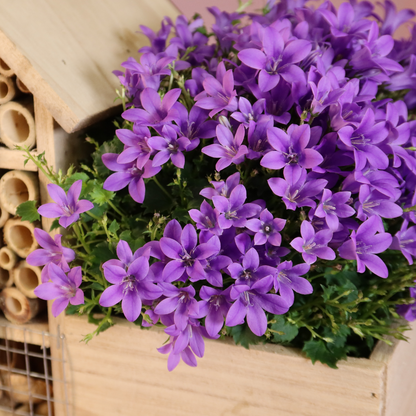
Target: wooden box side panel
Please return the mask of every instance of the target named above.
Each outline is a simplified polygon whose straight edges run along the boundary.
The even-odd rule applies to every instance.
[[[365,416],[379,415],[382,392],[382,381],[385,364],[363,359],[350,359],[346,362],[341,362],[337,371],[318,363],[314,366],[296,351],[274,346],[254,348],[250,351],[227,342],[207,341],[205,358],[199,359],[197,368],[190,368],[183,364],[170,374],[166,367],[166,357],[155,350],[166,340],[166,334],[157,330],[147,331],[123,322],[96,337],[87,345],[80,343],[80,338],[95,329],[83,317],[65,316],[64,328],[67,350],[68,367],[66,373],[70,380],[71,416],[106,416],[143,414],[147,415],[198,416],[226,415],[333,416]]]
[[[409,338],[409,342],[399,342],[396,347],[388,366],[387,371],[386,390],[387,390],[384,416],[412,415],[416,413],[416,336],[416,324],[412,323],[412,331],[405,333]]]

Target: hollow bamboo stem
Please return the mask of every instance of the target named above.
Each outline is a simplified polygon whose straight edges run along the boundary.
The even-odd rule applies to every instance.
[[[0,250],[0,268],[2,268],[6,270],[12,270],[15,266],[17,262],[17,257],[15,253],[8,247],[2,247]]]
[[[6,222],[3,232],[4,239],[9,248],[15,252],[19,257],[25,258],[33,251],[39,246],[36,240],[34,235],[35,223],[31,223],[28,221],[22,221],[19,219],[11,219]]]
[[[10,216],[9,212],[1,207],[1,203],[0,205],[0,228],[2,228],[5,224],[7,220],[8,220]]]
[[[41,416],[53,416],[54,414],[54,410],[52,402],[50,405],[50,414],[49,411],[48,405],[47,401],[44,401],[42,402],[36,406],[35,410],[35,414]]]
[[[7,77],[0,75],[0,104],[4,104],[12,100],[13,100],[16,95],[17,92],[13,78]]]
[[[3,311],[6,318],[11,322],[15,324],[24,324],[34,317],[42,310],[45,305],[45,303],[39,299],[29,299],[16,288],[10,287],[3,290],[0,295],[0,306]]]
[[[21,102],[22,103],[10,101],[0,107],[0,137],[2,142],[9,148],[14,149],[16,145],[25,146],[32,148],[35,146],[35,125],[33,108],[33,104],[31,101]]]
[[[29,93],[30,93],[30,91],[27,87],[20,79],[21,78],[16,78],[16,84],[18,88],[21,92],[26,94]]]
[[[12,273],[8,270],[4,269],[0,267],[0,288],[7,288],[12,286],[13,284],[13,280]]]
[[[36,266],[29,265],[26,261],[22,261],[12,270],[13,280],[17,288],[26,296],[31,299],[33,299],[37,297],[34,292],[35,288],[42,283],[41,278],[41,268]],[[1,249],[0,251],[0,260],[1,258]]]
[[[31,377],[28,378],[26,375],[11,373],[9,379],[7,383],[11,389],[9,394],[13,401],[20,403],[27,403],[31,402],[34,404],[39,403],[43,401],[41,398],[33,397],[33,395],[37,395],[46,396],[46,382],[43,380]]]
[[[0,58],[0,74],[7,77],[10,77],[14,75],[14,72],[3,59]]]
[[[39,185],[36,173],[17,170],[12,170],[3,175],[0,180],[0,203],[3,209],[13,215],[16,215],[16,208],[22,203],[31,200],[39,200]]]

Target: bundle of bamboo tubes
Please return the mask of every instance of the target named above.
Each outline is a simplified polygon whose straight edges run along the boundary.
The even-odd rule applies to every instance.
[[[48,387],[44,376],[49,369],[44,369],[47,365],[41,357],[40,351],[37,351],[40,347],[32,345],[25,346],[20,342],[8,341],[9,357],[3,349],[0,355],[0,388],[4,386],[0,391],[0,405],[10,409],[14,409],[15,414],[24,413],[49,416],[53,414],[53,405],[47,402],[48,392],[51,397],[53,388],[50,382]],[[32,351],[34,354],[27,353]]]
[[[0,141],[9,148],[14,149],[16,145],[27,146],[32,149],[35,145],[35,124],[34,117],[33,98],[29,95],[30,92],[20,79],[16,77],[12,69],[10,69],[4,61],[0,57]]]
[[[30,253],[38,247],[34,234],[35,224],[10,216],[16,214],[16,209],[22,202],[39,199],[39,186],[37,177],[35,173],[13,170],[3,175],[0,180],[0,228],[3,228],[3,239],[6,245],[0,248],[0,307],[3,311],[6,318],[14,324],[24,324],[37,315],[44,308],[45,303],[36,297],[34,290],[41,282],[41,269],[30,265],[24,260]]]

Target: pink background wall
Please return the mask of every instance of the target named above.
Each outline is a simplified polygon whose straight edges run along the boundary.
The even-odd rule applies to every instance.
[[[221,10],[230,12],[235,11],[238,6],[238,0],[171,0],[178,8],[179,10],[189,18],[193,16],[197,12],[203,16],[208,27],[214,22],[214,19],[209,12],[207,12],[206,8],[212,6],[216,6]],[[411,8],[416,9],[416,0],[396,0],[394,2],[398,10],[405,8]],[[253,3],[248,10],[253,11],[262,7],[266,4],[266,0],[253,0]],[[403,26],[395,35],[395,37],[408,37],[409,29]],[[382,8],[377,5],[377,0],[369,0],[376,5],[376,9],[379,14],[383,16]],[[315,5],[316,7],[324,1],[310,1],[308,5]],[[338,6],[344,1],[342,0],[332,0],[335,5]]]

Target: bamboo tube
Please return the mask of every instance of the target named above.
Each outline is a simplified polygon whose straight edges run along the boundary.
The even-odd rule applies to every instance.
[[[14,71],[10,68],[4,60],[0,58],[0,74],[7,77],[10,77],[14,75]]]
[[[15,252],[19,257],[25,258],[33,251],[39,246],[35,238],[34,234],[35,224],[28,221],[22,221],[19,219],[9,219],[6,223],[3,231],[4,239],[9,248]]]
[[[33,299],[37,297],[34,293],[35,288],[42,283],[41,278],[41,268],[36,266],[29,265],[26,261],[23,261],[18,264],[18,266],[12,270],[13,281],[16,286],[23,294],[29,298]],[[0,260],[1,258],[1,249],[0,251]]]
[[[12,100],[16,95],[17,90],[16,92],[15,84],[13,78],[7,77],[0,75],[0,104],[4,104]]]
[[[3,290],[0,295],[0,306],[6,318],[11,322],[15,324],[24,324],[34,317],[42,310],[45,305],[46,304],[39,299],[29,299],[25,296],[16,288],[10,287]]]
[[[54,416],[54,410],[53,403],[50,404],[50,414],[49,411],[48,405],[47,401],[44,401],[42,402],[36,406],[35,410],[35,414],[41,416]]]
[[[42,402],[44,399],[39,398],[31,396],[29,396],[29,391],[33,395],[37,395],[46,396],[46,382],[43,380],[31,377],[28,378],[26,375],[12,373],[7,377],[8,381],[6,382],[12,390],[9,394],[13,401],[20,403],[29,403],[30,401],[34,404]]]
[[[3,175],[0,180],[0,203],[3,209],[13,215],[16,215],[16,208],[22,203],[31,200],[39,200],[39,187],[38,178],[36,173],[17,170],[12,170]]]
[[[30,93],[30,91],[27,87],[20,79],[21,78],[16,78],[16,84],[18,88],[21,92],[26,94],[29,93]]]
[[[0,133],[1,141],[9,148],[14,149],[16,145],[27,146],[32,149],[35,145],[35,125],[33,109],[33,103],[29,102],[27,104],[10,101],[0,107]]]
[[[0,227],[1,229],[9,218],[10,216],[7,210],[3,209],[0,203]]]
[[[13,284],[13,278],[12,273],[8,270],[4,269],[0,267],[0,288],[7,288],[12,286]]]
[[[17,257],[15,253],[9,248],[5,246],[0,249],[0,268],[2,268],[6,270],[12,270],[15,266],[17,261]]]

